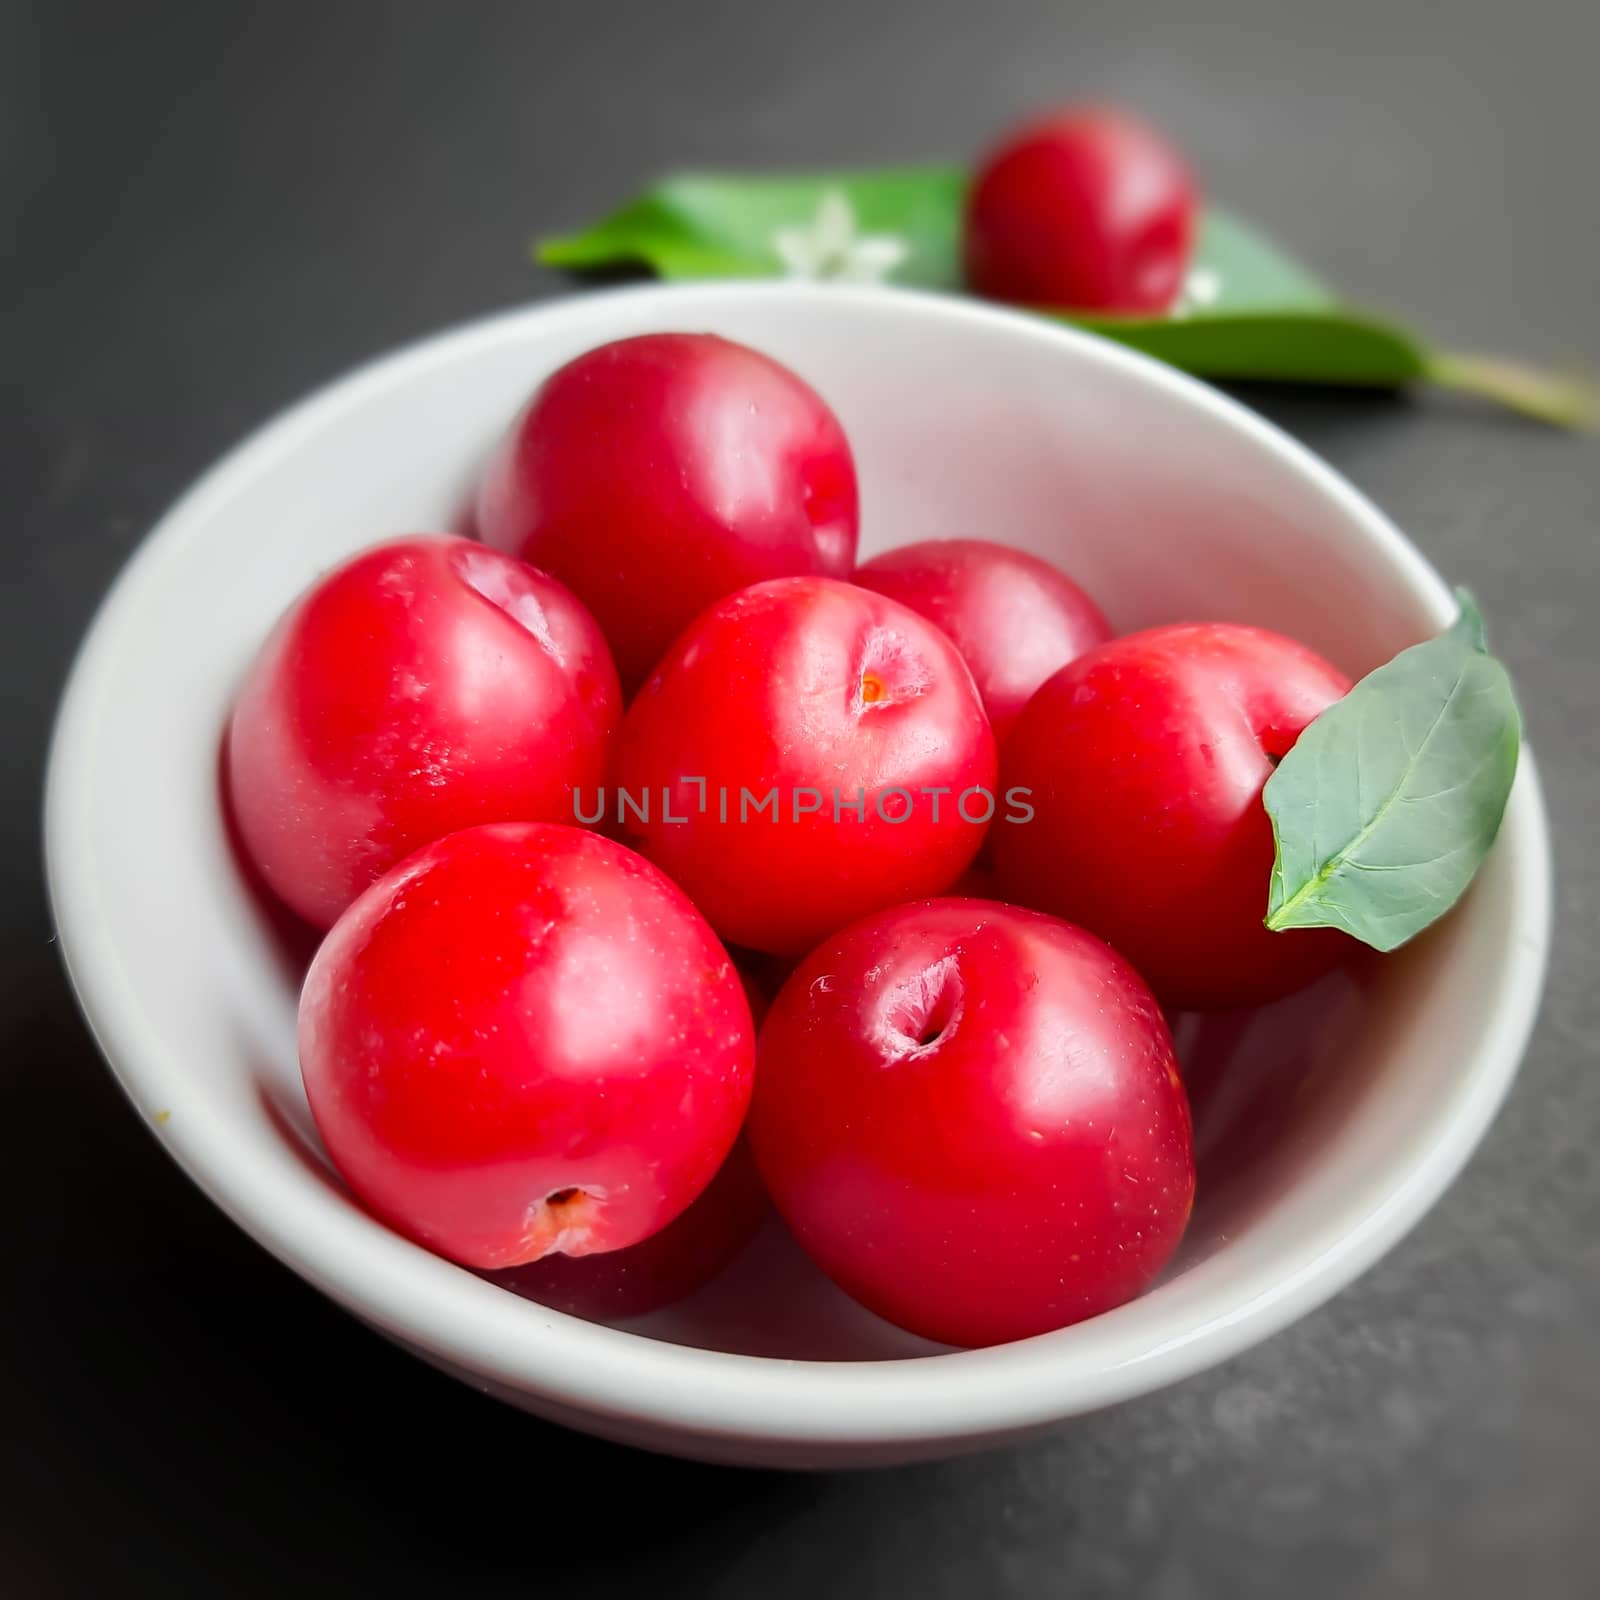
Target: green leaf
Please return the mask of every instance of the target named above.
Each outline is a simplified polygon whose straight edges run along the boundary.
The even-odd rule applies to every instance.
[[[1522,725],[1507,671],[1486,649],[1481,616],[1467,591],[1457,590],[1461,616],[1447,632],[1406,650],[1364,678],[1305,729],[1264,786],[1263,802],[1272,822],[1277,847],[1265,923],[1272,930],[1335,926],[1383,952],[1396,948],[1448,911],[1462,895],[1497,835],[1515,774]]]
[[[1216,378],[1312,382],[1394,388],[1430,375],[1428,354],[1404,331],[1367,316],[1331,305],[1321,309],[1276,309],[1197,312],[1183,318],[1145,319],[1066,319],[1197,375]]]
[[[1107,318],[1046,311],[1201,376],[1396,387],[1422,380],[1476,394],[1544,421],[1578,427],[1596,415],[1596,395],[1580,381],[1497,360],[1442,354],[1398,326],[1345,307],[1322,280],[1241,220],[1214,208],[1204,218],[1189,281],[1210,292],[1185,309],[1160,318]],[[781,229],[803,229],[817,218],[826,196],[843,196],[860,234],[899,240],[904,256],[886,275],[896,284],[956,292],[961,291],[960,232],[966,176],[961,168],[944,166],[778,176],[687,174],[668,177],[605,219],[575,234],[540,241],[534,252],[547,265],[579,271],[624,266],[644,267],[667,279],[782,276],[787,268],[776,242]]]
[[[595,226],[570,236],[541,241],[535,248],[537,259],[548,265],[579,270],[630,264],[641,265],[668,279],[783,276],[785,268],[773,241],[778,229],[811,222],[828,192],[843,192],[863,233],[893,233],[909,245],[907,257],[891,274],[894,282],[929,288],[959,288],[959,230],[965,178],[958,168],[930,168],[768,177],[685,174],[669,177]]]

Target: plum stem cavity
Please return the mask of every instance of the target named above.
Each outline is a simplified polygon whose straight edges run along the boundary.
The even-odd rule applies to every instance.
[[[600,1197],[576,1185],[552,1190],[530,1208],[524,1236],[525,1260],[531,1261],[556,1253],[577,1256],[588,1254],[595,1247],[594,1226],[601,1213]]]
[[[514,566],[499,560],[485,550],[451,550],[451,563],[458,577],[484,599],[498,608],[531,635],[557,665],[565,665],[565,658],[551,628],[549,618],[529,584],[524,582]]]
[[[874,628],[865,636],[858,654],[852,696],[852,708],[857,714],[916,699],[927,692],[932,685],[932,675],[925,660],[902,636],[887,628]]]
[[[933,1053],[956,1031],[963,1011],[964,986],[955,954],[944,956],[896,985],[889,995],[883,1014],[881,1039],[891,1060],[912,1059]]]

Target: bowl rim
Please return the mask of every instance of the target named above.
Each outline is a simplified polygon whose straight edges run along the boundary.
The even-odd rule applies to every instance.
[[[185,1173],[248,1234],[337,1302],[398,1340],[489,1382],[562,1408],[704,1438],[835,1445],[956,1443],[1028,1429],[1129,1398],[1219,1363],[1320,1305],[1373,1263],[1420,1219],[1460,1170],[1488,1127],[1515,1074],[1537,1012],[1547,957],[1551,911],[1550,837],[1536,769],[1526,746],[1497,848],[1510,854],[1511,911],[1490,1016],[1464,1071],[1419,1136],[1413,1160],[1333,1242],[1285,1265],[1281,1255],[1243,1269],[1208,1315],[1165,1337],[1135,1341],[1120,1336],[1118,1311],[1071,1329],[992,1348],[883,1361],[802,1361],[706,1350],[582,1321],[517,1298],[408,1242],[313,1184],[285,1184],[277,1167],[232,1153],[225,1122],[200,1108],[161,1125],[182,1076],[147,1023],[100,914],[86,801],[104,702],[124,652],[138,643],[142,598],[158,584],[163,566],[203,531],[213,504],[330,418],[392,386],[547,322],[603,322],[618,307],[680,316],[737,302],[864,307],[1051,343],[1086,366],[1127,375],[1253,439],[1330,501],[1354,534],[1376,545],[1441,627],[1455,614],[1441,577],[1378,508],[1310,450],[1240,403],[1193,378],[1094,334],[1015,311],[925,291],[770,281],[629,287],[558,298],[485,316],[404,345],[323,384],[250,433],[189,487],[144,537],[95,613],[69,674],[50,744],[44,801],[46,881],[62,959],[90,1031],[123,1091]],[[1078,1334],[1071,1352],[1057,1342]]]

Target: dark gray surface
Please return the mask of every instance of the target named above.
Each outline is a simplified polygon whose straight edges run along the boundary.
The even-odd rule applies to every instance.
[[[669,164],[801,163],[962,155],[1015,111],[1084,90],[1133,100],[1166,122],[1232,204],[1263,219],[1357,295],[1404,311],[1451,339],[1559,361],[1600,358],[1600,236],[1592,78],[1600,37],[1593,6],[1109,5],[817,4],[89,5],[39,2],[0,11],[0,155],[12,253],[4,285],[4,842],[0,1361],[0,1590],[9,1595],[322,1593],[366,1576],[382,1591],[831,1595],[1481,1596],[1593,1594],[1600,1560],[1600,1230],[1596,866],[1600,451],[1581,441],[1454,404],[1279,391],[1247,397],[1322,452],[1394,514],[1449,576],[1475,586],[1520,683],[1555,818],[1561,899],[1549,998],[1521,1080],[1471,1170],[1408,1242],[1338,1302],[1224,1369],[1006,1454],[869,1476],[796,1478],[686,1467],[598,1445],[513,1415],[427,1371],[354,1326],[263,1255],[184,1184],[122,1106],[77,1020],[50,948],[37,864],[36,779],[55,693],[94,602],[161,507],[224,446],[305,388],[398,340],[563,287],[524,263],[530,232],[579,220]]]

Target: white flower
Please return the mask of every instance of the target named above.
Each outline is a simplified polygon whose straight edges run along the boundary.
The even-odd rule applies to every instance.
[[[1171,309],[1170,315],[1180,317],[1213,304],[1219,299],[1222,289],[1220,277],[1214,270],[1206,267],[1195,267],[1188,274],[1177,300]]]
[[[896,234],[858,234],[857,220],[847,195],[839,188],[830,188],[824,192],[811,222],[780,227],[771,235],[771,245],[791,278],[868,284],[882,282],[909,254],[909,244]]]

